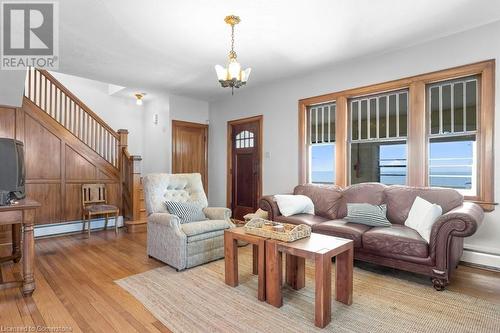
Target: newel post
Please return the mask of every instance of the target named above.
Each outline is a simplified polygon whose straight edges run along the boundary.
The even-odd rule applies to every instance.
[[[128,146],[128,135],[129,133],[127,129],[120,129],[116,132],[119,134],[119,144],[120,152],[126,147]]]

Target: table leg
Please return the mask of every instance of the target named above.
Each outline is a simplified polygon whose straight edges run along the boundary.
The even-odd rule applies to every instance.
[[[315,326],[322,328],[328,325],[331,320],[331,258],[318,252],[315,256]]]
[[[276,307],[281,307],[283,302],[282,293],[281,286],[282,288],[282,254],[278,250],[277,246],[277,242],[273,240],[267,240],[265,245],[266,249],[266,294],[266,298],[268,303]]]
[[[257,248],[257,262],[258,284],[258,298],[261,302],[266,300],[266,275],[265,268],[266,270],[265,251],[265,239],[260,239]],[[255,262],[255,255],[254,260]],[[255,244],[254,247],[255,250]]]
[[[353,250],[352,246],[349,250],[345,251],[340,254],[336,256],[336,272],[335,276],[336,282],[336,300],[345,304],[350,305],[352,304],[353,282]]]
[[[12,255],[14,263],[18,263],[20,260],[22,256],[21,247],[21,229],[22,225],[18,223],[19,224],[13,224],[12,227]]]
[[[237,241],[233,238],[231,233],[225,230],[224,235],[224,243],[225,265],[225,283],[233,287],[238,286],[238,260],[237,245]]]
[[[23,284],[22,291],[24,296],[31,296],[35,289],[34,270],[34,224],[35,210],[24,210],[23,213],[23,280]]]
[[[305,258],[304,258],[289,254],[286,254],[286,281],[293,289],[297,290],[301,289],[305,287]]]
[[[253,274],[256,275],[258,274],[258,263],[259,249],[259,245],[255,244],[252,244],[253,255],[252,258],[253,270]]]

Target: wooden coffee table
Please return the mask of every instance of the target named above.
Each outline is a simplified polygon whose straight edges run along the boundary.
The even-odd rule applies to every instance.
[[[247,234],[242,226],[237,228],[227,229],[224,232],[225,273],[225,283],[233,287],[238,286],[238,249],[237,242],[238,240],[250,243],[253,247],[253,274],[258,274],[258,298],[261,302],[266,300],[265,257],[265,244],[266,238],[260,237],[255,235]]]
[[[269,304],[280,308],[283,303],[282,288],[282,253],[286,253],[286,282],[293,288],[297,290],[305,287],[305,259],[312,259],[315,263],[315,325],[322,328],[326,326],[331,320],[331,277],[332,257],[336,257],[335,288],[336,300],[348,305],[352,305],[353,277],[353,241],[346,239],[314,233],[310,237],[289,243],[268,239],[266,243],[266,297]]]

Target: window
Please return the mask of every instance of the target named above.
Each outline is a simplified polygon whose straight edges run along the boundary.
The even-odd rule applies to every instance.
[[[236,145],[236,148],[250,148],[254,147],[254,133],[253,133],[249,131],[245,130],[236,135],[235,141]]]
[[[309,182],[314,183],[322,183],[331,184],[335,183],[335,116],[336,106],[334,102],[329,104],[313,106],[308,109],[308,120],[309,170]]]
[[[479,203],[487,211],[494,210],[494,149],[495,59],[362,87],[312,97],[299,100],[299,182],[334,183],[343,187],[351,184],[374,181],[389,184],[404,184],[414,186],[434,186],[453,188],[463,193],[465,199]]]
[[[454,188],[466,195],[477,196],[477,152],[476,141],[477,131],[478,82],[477,77],[469,77],[450,81],[441,82],[428,85],[427,90],[428,99],[427,103],[429,124],[429,154],[428,158],[429,178],[428,182],[430,186],[436,186]]]
[[[372,96],[355,98],[350,101],[351,165],[350,179],[352,184],[367,182],[381,182],[387,184],[406,184],[407,163],[406,140],[408,129],[407,121],[408,109],[408,90],[399,91]]]

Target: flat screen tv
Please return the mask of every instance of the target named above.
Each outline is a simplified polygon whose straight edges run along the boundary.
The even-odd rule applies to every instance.
[[[24,147],[23,143],[17,140],[8,138],[0,138],[0,192],[7,193],[9,199],[21,199],[25,197],[25,174],[24,151]]]

